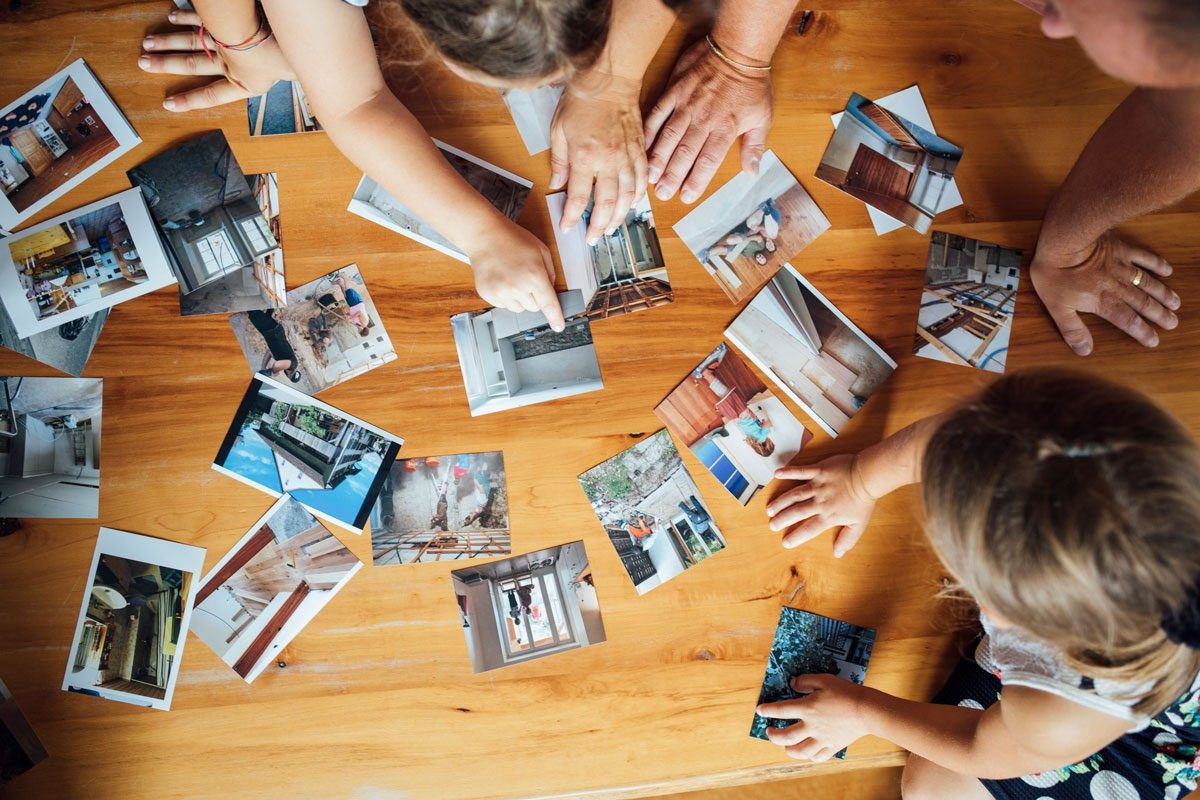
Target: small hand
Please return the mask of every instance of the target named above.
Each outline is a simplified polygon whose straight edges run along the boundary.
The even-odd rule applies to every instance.
[[[768,72],[756,77],[744,74],[726,64],[713,54],[706,41],[701,40],[681,56],[672,74],[669,86],[645,119],[645,140],[653,143],[649,163],[649,180],[656,185],[656,197],[666,201],[682,186],[680,197],[686,203],[693,203],[705,190],[735,139],[742,136],[740,159],[743,171],[756,176],[773,115],[772,85]]]
[[[560,100],[551,125],[551,190],[566,188],[567,197],[560,225],[562,231],[570,230],[579,222],[594,192],[594,200],[585,239],[591,244],[620,225],[633,204],[644,196],[647,179],[646,161],[639,103],[639,84],[622,78],[604,76],[593,79],[603,81],[596,90],[568,86]]]
[[[148,36],[142,42],[144,52],[139,58],[139,67],[147,72],[180,75],[219,76],[223,77],[204,86],[166,98],[163,105],[167,110],[179,112],[211,107],[265,93],[279,80],[294,80],[294,75],[274,38],[267,39],[252,49],[242,52],[219,48],[206,31],[204,42],[212,58],[205,53],[199,36],[200,16],[193,12],[178,10],[167,15],[170,22],[189,27],[189,30]]]
[[[825,761],[858,739],[870,732],[864,724],[862,710],[873,690],[832,675],[818,674],[797,676],[790,681],[794,691],[807,693],[806,697],[759,705],[756,712],[769,719],[798,720],[786,728],[767,728],[767,735],[770,742],[783,746],[791,758]]]
[[[834,527],[840,528],[833,541],[834,555],[839,558],[852,548],[864,532],[876,502],[868,493],[855,462],[855,455],[835,455],[810,466],[784,467],[776,470],[775,477],[781,479],[800,480],[800,484],[772,499],[766,507],[772,531],[788,529],[782,540],[784,547],[792,548],[811,540],[825,530]]]
[[[1064,339],[1076,354],[1086,356],[1093,351],[1093,338],[1079,313],[1095,313],[1147,347],[1157,346],[1160,337],[1151,324],[1168,331],[1178,326],[1177,311],[1181,304],[1179,296],[1158,280],[1172,275],[1172,267],[1157,254],[1125,242],[1110,232],[1104,234],[1084,252],[1057,253],[1053,246],[1040,240],[1030,270],[1033,285]],[[1131,281],[1140,273],[1142,277],[1136,287]]]
[[[518,313],[523,311],[542,312],[553,330],[562,331],[565,327],[565,320],[553,284],[555,273],[549,251],[543,243],[527,231],[505,219],[482,240],[467,251],[475,277],[476,289],[481,298],[492,305]]]

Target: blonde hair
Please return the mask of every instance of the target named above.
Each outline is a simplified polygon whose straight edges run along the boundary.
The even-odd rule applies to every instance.
[[[1200,451],[1182,425],[1140,393],[1084,373],[1046,369],[1013,374],[994,383],[973,402],[950,414],[931,438],[923,458],[922,477],[926,522],[933,547],[960,585],[983,605],[1019,628],[1062,649],[1067,666],[1089,677],[1140,685],[1145,691],[1127,699],[1139,713],[1157,714],[1187,692],[1200,669],[1200,634],[1196,618],[1200,595]]]

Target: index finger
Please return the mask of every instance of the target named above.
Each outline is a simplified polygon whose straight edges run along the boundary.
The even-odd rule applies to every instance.
[[[567,182],[567,195],[562,216],[560,220],[560,231],[569,231],[579,222],[591,198],[595,170],[591,167],[584,169],[580,164],[576,163],[571,166]]]
[[[776,719],[790,719],[797,720],[801,718],[804,698],[799,698],[760,704],[756,707],[756,712],[761,716]]]
[[[565,329],[565,319],[557,295],[549,283],[539,283],[532,291],[532,297],[553,331],[560,332]]]

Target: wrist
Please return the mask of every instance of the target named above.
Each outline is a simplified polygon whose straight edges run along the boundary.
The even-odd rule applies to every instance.
[[[465,252],[474,264],[480,255],[504,248],[497,243],[513,233],[513,228],[523,231],[520,227],[494,209],[489,203],[487,209],[481,213],[476,224],[463,224],[458,227],[454,243]],[[464,215],[464,221],[472,215]]]
[[[237,3],[215,2],[210,0],[206,2],[194,2],[195,9],[200,16],[206,32],[216,41],[227,44],[237,44],[257,35],[264,35],[271,31],[260,7],[253,3]],[[174,12],[169,17],[174,23]]]
[[[642,85],[642,74],[624,74],[617,72],[611,72],[596,66],[576,74],[567,84],[568,91],[574,95],[591,99],[601,98],[606,99],[639,102]]]
[[[731,26],[723,26],[719,20],[708,35],[708,39],[725,55],[731,59],[751,67],[768,69],[772,64],[777,42],[769,44],[746,36]]]

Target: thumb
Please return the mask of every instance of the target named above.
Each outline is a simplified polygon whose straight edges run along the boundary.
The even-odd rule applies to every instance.
[[[743,136],[740,149],[740,162],[742,171],[757,177],[760,160],[765,150],[767,135],[769,128],[765,126],[749,129]]]
[[[1056,325],[1062,337],[1075,353],[1080,356],[1087,356],[1093,351],[1093,339],[1088,328],[1076,310],[1069,308],[1056,308],[1048,304],[1046,307]]]
[[[568,144],[560,126],[554,125],[551,130],[551,151],[550,155],[551,175],[548,188],[552,190],[558,190],[566,185],[569,175]]]
[[[865,526],[858,524],[843,526],[836,535],[833,542],[833,553],[836,558],[841,558],[852,549],[861,537],[865,529]]]
[[[826,676],[806,674],[794,676],[790,682],[791,688],[795,691],[805,693],[810,693],[823,688],[823,681]]]

